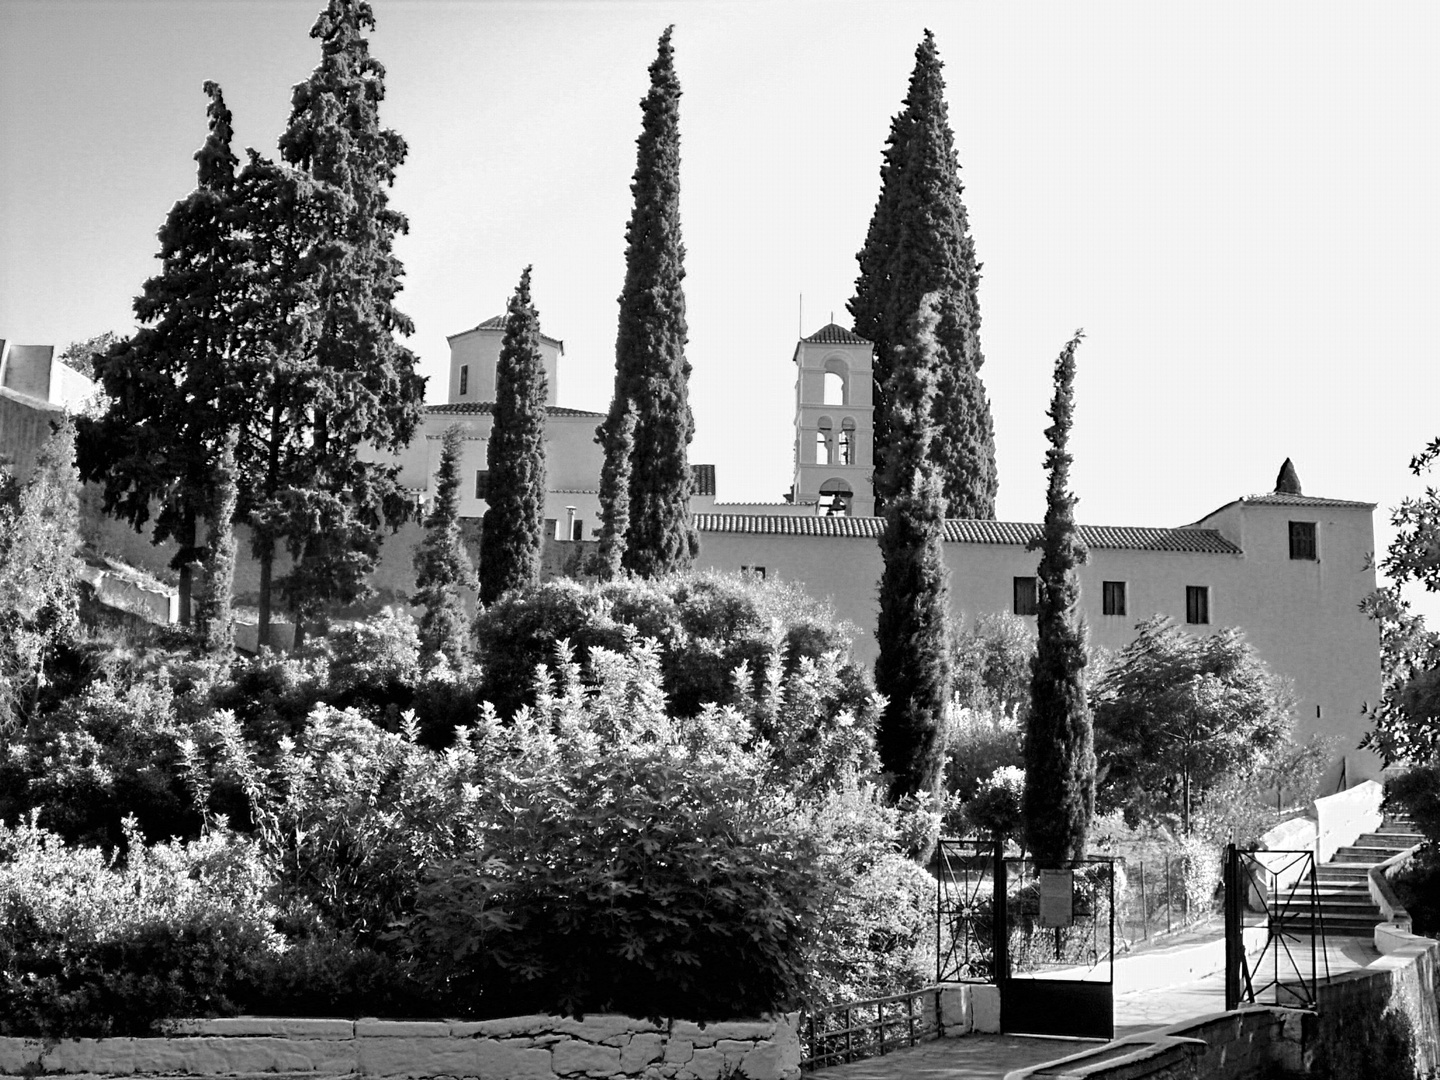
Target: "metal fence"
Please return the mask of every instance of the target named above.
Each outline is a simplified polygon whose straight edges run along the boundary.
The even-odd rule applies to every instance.
[[[1123,871],[1123,884],[1117,880],[1116,915],[1117,936],[1130,945],[1179,931],[1219,914],[1221,910],[1219,901],[1212,896],[1198,897],[1188,885],[1185,862],[1179,858],[1166,857],[1160,860],[1126,862]]]
[[[887,1053],[892,1050],[940,1037],[938,988],[931,987],[909,993],[851,1002],[806,1012],[802,1017],[799,1033],[801,1044],[801,1069],[807,1072]]]

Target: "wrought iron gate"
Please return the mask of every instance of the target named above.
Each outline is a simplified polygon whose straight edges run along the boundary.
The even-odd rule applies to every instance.
[[[991,840],[940,840],[937,856],[937,981],[968,980],[998,984],[1002,1032],[1108,1038],[1113,1037],[1113,963],[1115,920],[1114,862],[1107,858],[1087,858],[1039,870],[1031,859],[1006,858],[1001,847]]]
[[[1109,858],[1089,857],[1042,869],[1031,859],[1001,859],[1004,901],[1001,925],[1005,927],[1004,964],[997,966],[1000,973],[1001,1030],[1007,1033],[1102,1038],[1113,1038],[1113,971],[1115,916],[1114,862]]]
[[[991,839],[940,839],[937,852],[936,982],[977,980],[992,982],[996,980],[995,949],[997,936],[995,926],[995,898],[1004,891],[995,887],[1000,848]]]
[[[1316,982],[1330,977],[1314,852],[1308,851],[1243,851],[1227,844],[1225,862],[1226,969],[1226,1010],[1252,1003],[1307,1009],[1316,1007]],[[1263,945],[1246,949],[1245,929],[1263,928]]]

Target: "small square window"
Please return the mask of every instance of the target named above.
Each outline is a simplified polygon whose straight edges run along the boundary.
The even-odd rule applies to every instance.
[[[1037,581],[1036,577],[1014,577],[1013,582],[1013,603],[1014,613],[1018,615],[1036,615],[1038,611],[1038,602]]]
[[[1186,586],[1186,623],[1201,625],[1210,623],[1209,606],[1209,588],[1204,586]]]
[[[741,570],[742,575],[756,577],[762,580],[766,578],[766,566],[742,565]]]
[[[1103,581],[1102,586],[1102,611],[1104,615],[1126,616],[1126,582],[1120,581]]]
[[[1290,521],[1289,526],[1289,540],[1290,560],[1318,560],[1317,547],[1316,524],[1311,522]]]
[[[461,365],[459,373],[459,396],[465,396],[468,391],[468,365]]]
[[[477,470],[475,477],[475,499],[488,500],[488,495],[489,475],[488,470]]]

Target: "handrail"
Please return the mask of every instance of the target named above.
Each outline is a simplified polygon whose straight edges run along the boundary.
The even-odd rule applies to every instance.
[[[803,1045],[800,1066],[806,1072],[886,1053],[890,1050],[939,1037],[940,986],[932,986],[920,990],[844,1003],[808,1012],[802,1019],[799,1029]],[[886,1005],[905,1004],[904,1012],[886,1017]],[[843,1023],[839,1027],[826,1026],[825,1019],[843,1015]],[[930,997],[929,1007],[916,1014],[916,1001]],[[874,1008],[874,1019],[854,1016]],[[901,1034],[888,1035],[886,1028],[901,1028]]]
[[[1399,929],[1407,933],[1412,932],[1412,920],[1407,910],[1400,901],[1388,878],[1388,871],[1407,862],[1423,847],[1424,843],[1413,846],[1370,868],[1368,875],[1369,894],[1381,911],[1384,921],[1392,923]]]

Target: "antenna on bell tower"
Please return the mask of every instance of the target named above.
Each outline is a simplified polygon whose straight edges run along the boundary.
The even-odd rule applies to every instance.
[[[799,294],[799,307],[797,323],[797,338],[803,338],[803,292]]]

